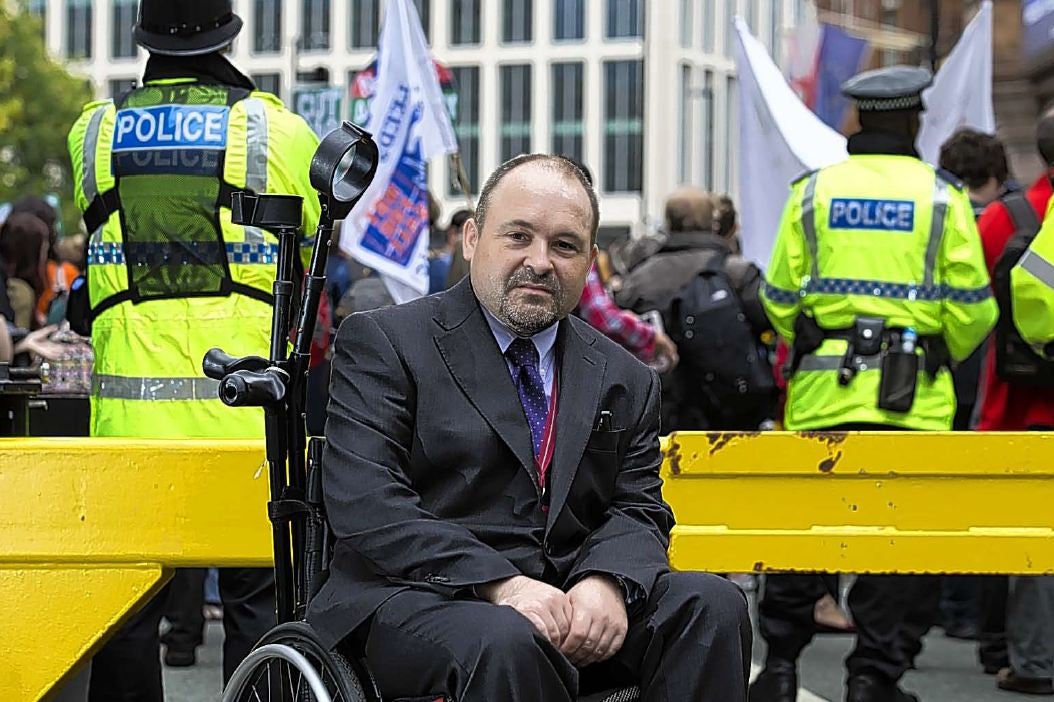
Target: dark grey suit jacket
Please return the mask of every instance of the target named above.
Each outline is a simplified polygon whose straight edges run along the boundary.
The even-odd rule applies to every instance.
[[[327,515],[337,538],[330,576],[309,607],[308,619],[329,646],[335,644],[364,622],[389,597],[406,588],[426,588],[455,597],[472,597],[472,586],[522,573],[565,589],[589,572],[617,575],[646,594],[668,566],[666,551],[674,517],[661,497],[659,430],[659,383],[655,374],[615,344],[575,317],[561,321],[557,338],[559,396],[554,457],[550,470],[549,511],[542,511],[528,423],[504,359],[467,278],[450,290],[403,305],[352,315],[341,326],[335,345],[323,478]],[[597,431],[601,410],[612,412],[611,430]]]

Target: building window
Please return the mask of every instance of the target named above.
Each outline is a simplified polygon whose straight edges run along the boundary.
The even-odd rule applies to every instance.
[[[773,57],[782,57],[782,36],[783,6],[783,2],[773,2],[771,6],[770,43],[770,52]]]
[[[109,97],[115,99],[125,93],[135,88],[137,83],[136,78],[128,78],[126,79],[112,79],[108,81]]]
[[[734,182],[735,174],[733,168],[733,155],[737,147],[738,131],[736,122],[738,113],[736,84],[735,77],[728,75],[726,81],[726,126],[725,149],[725,192],[732,192],[734,188]]]
[[[112,39],[112,58],[134,58],[137,54],[137,47],[133,38],[133,28],[136,22],[137,10],[137,0],[113,0],[112,7],[112,25],[111,29]]]
[[[413,4],[417,10],[420,21],[425,34],[426,40],[430,41],[431,36],[430,15],[431,4],[429,0],[413,0]]]
[[[681,44],[683,48],[691,48],[692,44],[694,23],[693,22],[693,12],[694,0],[681,0]],[[705,5],[707,0],[704,0]]]
[[[701,24],[702,44],[703,51],[706,53],[713,53],[715,46],[716,0],[704,0],[701,4],[702,10],[701,14],[702,20]]]
[[[533,35],[533,23],[532,0],[504,0],[503,9],[502,41],[506,43],[519,43],[532,41]]]
[[[500,81],[502,98],[501,107],[501,142],[500,155],[503,162],[517,155],[531,152],[531,84],[532,74],[530,65],[508,65],[500,67]]]
[[[36,17],[40,22],[41,31],[45,38],[46,44],[46,32],[47,10],[47,5],[46,0],[28,0],[25,6],[25,10],[30,14]]]
[[[481,40],[481,0],[451,0],[451,38],[450,43],[454,45],[479,44]]]
[[[353,49],[373,48],[377,46],[380,22],[380,0],[349,0],[349,47]]]
[[[737,14],[737,0],[726,0],[725,4],[724,25],[721,32],[718,33],[724,37],[724,52],[725,56],[731,58],[733,49],[735,32],[732,23]]]
[[[611,38],[639,38],[644,36],[644,0],[607,0],[606,37]]]
[[[92,27],[93,21],[91,0],[67,0],[67,57],[72,58],[90,58],[92,54]]]
[[[280,98],[281,96],[281,75],[278,73],[263,73],[259,74],[252,74],[251,78],[255,84],[258,90],[272,94]]]
[[[458,139],[461,159],[466,171],[472,193],[477,193],[479,189],[480,143],[480,68],[476,66],[451,67],[458,97],[457,114],[454,121],[454,128]],[[450,191],[451,196],[457,195],[456,183],[452,181]]]
[[[303,0],[302,9],[301,45],[303,49],[308,51],[317,50],[326,50],[330,48],[330,0]]]
[[[604,190],[608,192],[640,192],[642,188],[643,172],[643,106],[644,102],[643,63],[640,59],[604,62],[605,111],[604,116]]]
[[[714,73],[707,69],[704,73],[704,81],[702,95],[702,106],[701,115],[703,122],[703,127],[701,131],[700,154],[700,159],[702,170],[702,187],[707,190],[712,190],[714,182],[715,130],[714,87]]]
[[[554,14],[553,39],[558,40],[581,40],[585,38],[585,0],[554,0]]]
[[[254,0],[254,27],[253,50],[257,53],[276,53],[282,50],[282,0]]]
[[[584,83],[584,63],[554,63],[552,67],[552,83],[551,87],[552,105],[552,130],[551,149],[552,153],[569,157],[580,162],[584,160],[584,107],[583,103]]]
[[[681,69],[680,104],[678,163],[678,180],[682,183],[690,182],[691,177],[691,140],[694,133],[692,81],[692,67],[686,64],[682,64]]]

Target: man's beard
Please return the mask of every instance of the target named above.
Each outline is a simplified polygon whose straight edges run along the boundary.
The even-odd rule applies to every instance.
[[[553,274],[538,276],[528,268],[522,267],[513,273],[505,284],[505,290],[498,309],[503,322],[519,336],[531,336],[547,328],[560,319],[563,306],[563,292],[558,278]],[[514,299],[512,294],[519,285],[530,285],[540,287],[552,294],[547,298],[541,293],[536,293],[542,301],[535,303],[527,302],[518,297]]]

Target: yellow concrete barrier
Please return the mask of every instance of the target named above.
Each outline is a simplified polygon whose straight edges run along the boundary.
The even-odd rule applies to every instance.
[[[670,546],[675,568],[718,571],[817,570],[856,572],[965,572],[1054,573],[1054,435],[1034,434],[679,434],[665,440],[664,493],[679,520]],[[262,442],[51,439],[0,439],[0,664],[0,700],[37,700],[102,643],[104,636],[162,584],[170,568],[186,566],[267,566],[271,561],[270,530],[266,519],[267,481]]]

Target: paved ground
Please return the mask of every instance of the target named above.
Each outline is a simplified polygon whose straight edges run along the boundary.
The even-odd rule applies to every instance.
[[[918,662],[919,669],[906,675],[904,686],[918,694],[923,702],[1025,702],[1031,698],[997,691],[993,678],[982,674],[976,660],[973,643],[950,640],[937,630],[926,639],[926,648]],[[844,682],[841,663],[853,643],[851,637],[826,635],[818,638],[807,650],[801,665],[801,680],[803,689],[798,702],[814,702],[818,700],[841,701]],[[223,633],[219,624],[210,623],[206,637],[206,645],[198,650],[199,662],[194,668],[165,670],[166,701],[171,702],[213,702],[218,700],[221,681],[220,654]],[[761,662],[762,646],[755,645],[755,660]]]

